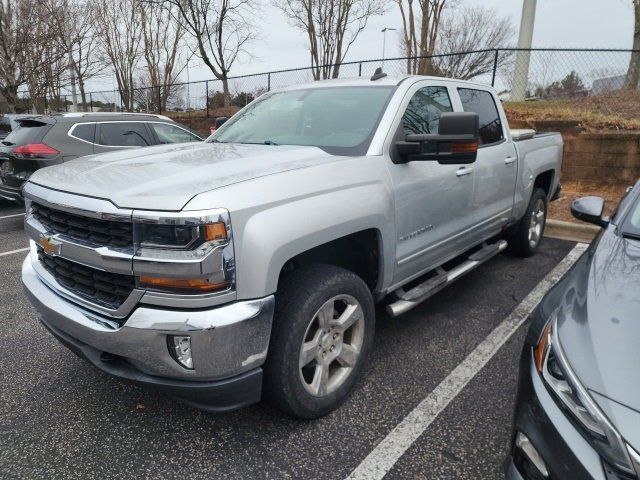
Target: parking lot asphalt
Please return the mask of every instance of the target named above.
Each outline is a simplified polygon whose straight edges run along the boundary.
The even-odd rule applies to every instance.
[[[343,406],[322,419],[310,422],[291,420],[263,403],[223,415],[208,414],[178,403],[155,392],[112,379],[84,362],[59,344],[37,320],[21,289],[20,269],[25,252],[0,256],[0,478],[216,478],[269,479],[292,478],[337,479],[346,478],[384,438],[468,356],[570,251],[574,244],[546,238],[538,255],[524,260],[503,253],[403,316],[394,320],[378,309],[375,345],[361,381]],[[522,325],[397,461],[385,478],[446,479],[495,479],[503,477],[516,384],[518,359],[527,324]],[[20,213],[19,209],[0,205],[0,254],[27,246],[20,217],[2,218]]]

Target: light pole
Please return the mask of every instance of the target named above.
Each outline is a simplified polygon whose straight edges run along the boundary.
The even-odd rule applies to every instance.
[[[516,57],[511,94],[511,101],[520,101],[525,100],[528,83],[530,58],[530,50],[532,45],[532,41],[535,18],[537,0],[523,0],[523,5],[518,44],[518,49],[525,49],[516,51]]]
[[[386,32],[389,31],[394,31],[397,29],[389,27],[384,27],[381,31],[383,34],[382,58],[382,67],[384,67],[385,56],[386,44]]]

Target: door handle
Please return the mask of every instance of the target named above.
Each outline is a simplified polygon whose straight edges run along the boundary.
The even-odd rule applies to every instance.
[[[507,157],[504,161],[506,165],[510,165],[516,162],[517,158],[513,157]]]
[[[456,171],[456,175],[459,177],[465,176],[470,174],[473,172],[473,168],[469,167],[461,167]]]

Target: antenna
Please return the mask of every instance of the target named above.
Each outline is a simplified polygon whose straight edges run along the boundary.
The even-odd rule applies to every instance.
[[[377,67],[374,73],[374,74],[370,79],[371,81],[375,81],[385,77],[388,75],[382,71],[382,67]]]

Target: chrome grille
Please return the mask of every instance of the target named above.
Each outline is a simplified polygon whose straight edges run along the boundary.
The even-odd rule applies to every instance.
[[[121,248],[133,247],[133,224],[131,223],[96,219],[53,209],[49,207],[33,202],[31,206],[31,215],[38,221],[50,232],[58,234],[63,234],[76,239],[102,246]]]
[[[38,258],[41,264],[56,280],[63,287],[93,303],[115,310],[119,308],[129,296],[135,287],[135,280],[133,276],[106,272],[89,267],[58,257],[47,256],[42,249],[38,247]]]

